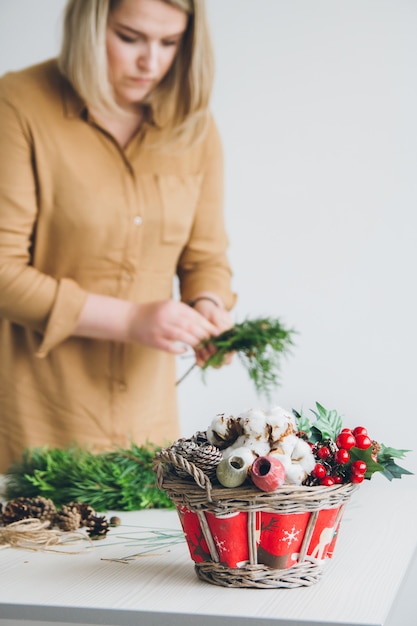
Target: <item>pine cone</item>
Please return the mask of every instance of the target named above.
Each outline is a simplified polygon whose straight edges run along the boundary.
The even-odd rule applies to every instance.
[[[206,445],[201,446],[194,452],[193,457],[193,461],[195,465],[201,469],[204,473],[210,477],[212,477],[216,474],[216,470],[217,466],[223,458],[222,452],[216,446],[207,443]]]
[[[203,433],[198,433],[190,439],[182,439],[178,440],[172,445],[170,449],[177,454],[185,458],[188,462],[192,463],[210,477],[214,476],[217,466],[222,459],[222,453],[217,447],[209,443]],[[181,477],[190,478],[188,473],[176,467],[172,467],[173,471]]]
[[[80,527],[85,527],[88,525],[88,521],[91,517],[95,515],[95,511],[89,504],[82,502],[71,502],[66,506],[70,507],[77,508],[76,509],[80,515]]]
[[[87,533],[91,539],[98,539],[105,538],[109,529],[109,524],[105,516],[94,515],[89,517],[86,525],[87,527]]]
[[[63,505],[61,510],[56,513],[54,521],[55,525],[59,527],[62,531],[66,532],[70,532],[74,531],[78,529],[82,526],[82,522],[81,515],[78,510],[77,507],[69,505]]]
[[[52,500],[40,496],[31,498],[19,497],[9,501],[4,508],[2,516],[3,524],[6,525],[23,519],[36,518],[42,521],[48,520],[53,522],[57,511]]]

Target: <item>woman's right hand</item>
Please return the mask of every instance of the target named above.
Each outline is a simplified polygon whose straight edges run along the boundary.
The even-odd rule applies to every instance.
[[[73,333],[76,336],[123,342],[136,342],[154,348],[164,350],[173,354],[182,354],[187,351],[187,346],[196,347],[202,340],[218,334],[219,330],[215,325],[195,310],[184,303],[173,300],[167,300],[145,303],[136,303],[98,294],[88,294],[87,298]]]

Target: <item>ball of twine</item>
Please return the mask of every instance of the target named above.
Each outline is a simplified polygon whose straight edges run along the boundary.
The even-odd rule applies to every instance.
[[[35,551],[46,551],[70,554],[77,554],[81,551],[69,551],[65,549],[57,549],[58,546],[64,547],[76,541],[86,541],[92,543],[88,536],[80,532],[63,532],[57,529],[50,528],[50,521],[41,521],[35,518],[27,518],[12,523],[0,528],[0,547],[6,548],[7,547],[20,548]]]

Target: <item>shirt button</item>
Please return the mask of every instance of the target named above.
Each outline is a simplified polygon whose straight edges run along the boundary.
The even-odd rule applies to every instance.
[[[123,383],[119,383],[119,391],[125,391],[126,389],[126,384]]]
[[[124,275],[124,280],[128,281],[126,282],[131,282],[133,279],[132,275],[126,272]]]
[[[143,221],[141,216],[137,215],[138,216],[135,216],[133,220],[135,225],[140,226],[142,224],[142,220]]]

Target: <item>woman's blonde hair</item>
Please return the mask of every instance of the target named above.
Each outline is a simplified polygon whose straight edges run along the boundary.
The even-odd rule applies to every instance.
[[[194,141],[202,135],[207,123],[209,102],[212,88],[214,71],[213,54],[205,10],[205,0],[161,0],[185,12],[188,17],[188,24],[179,50],[172,66],[164,78],[143,103],[150,109],[158,125],[174,140]],[[109,14],[122,0],[68,0],[64,16],[63,39],[58,62],[61,71],[88,106],[101,111],[121,113],[114,96],[108,77],[106,46],[106,31]]]

